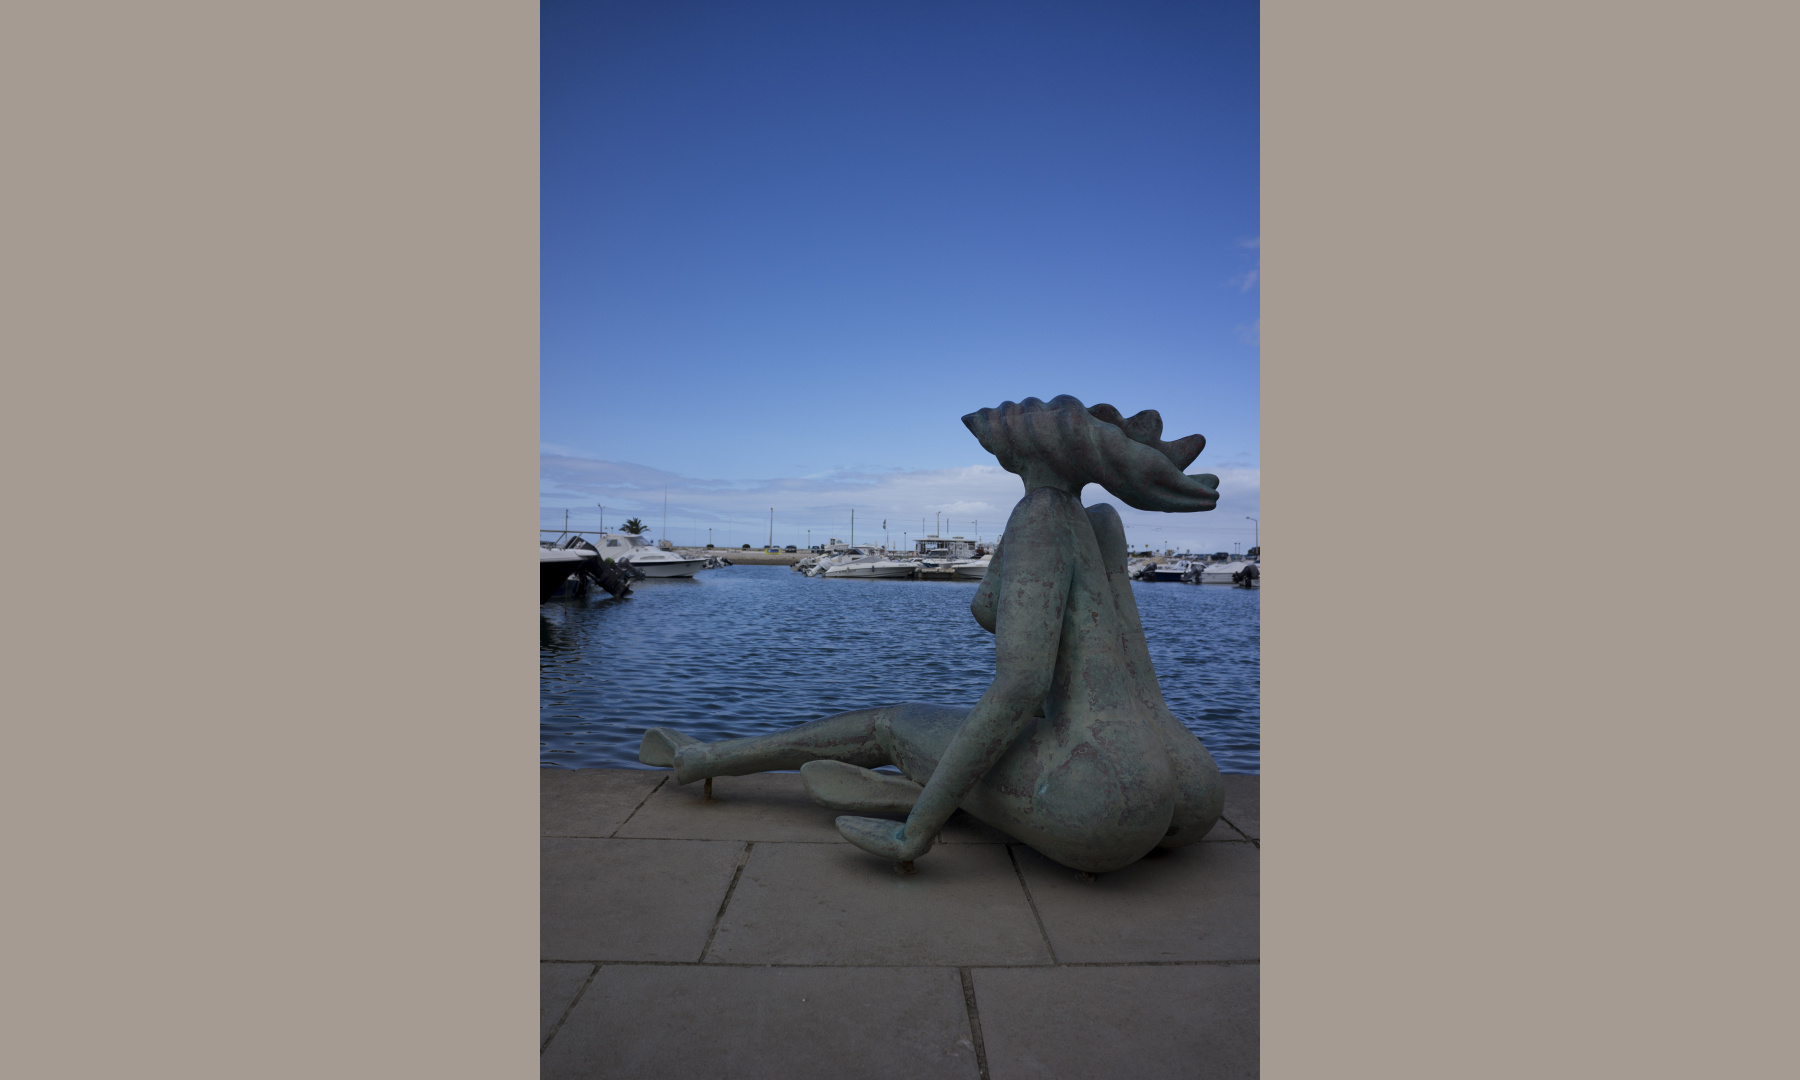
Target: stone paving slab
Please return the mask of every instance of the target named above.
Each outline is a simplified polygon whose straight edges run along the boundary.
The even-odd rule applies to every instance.
[[[1084,881],[1072,871],[1022,846],[1013,849],[1058,963],[1105,963],[1248,960],[1259,957],[1259,850],[1248,842],[1199,844],[1158,852],[1131,866]]]
[[[1223,777],[1226,794],[1223,816],[1231,826],[1253,840],[1260,840],[1260,776],[1252,776],[1227,774]],[[1214,834],[1220,832],[1215,826]]]
[[[698,962],[746,845],[738,842],[561,838],[541,839],[540,930],[542,960],[587,961],[627,960],[681,962]]]
[[[542,851],[541,1033],[563,1021],[544,1051],[544,1076],[918,1076],[978,1076],[958,966],[970,974],[991,1080],[1043,1077],[1255,1076],[1257,964],[1192,961],[1255,961],[1258,948],[1259,850],[1243,836],[1259,837],[1259,777],[1226,777],[1226,821],[1202,842],[1088,881],[976,823],[952,827],[910,878],[844,842],[831,823],[836,814],[809,803],[796,773],[718,779],[719,804],[699,804],[701,786],[656,789],[666,770],[543,770],[543,830]]]
[[[711,1080],[716,1077],[812,1080],[975,1080],[979,1075],[958,971],[944,968],[829,968],[606,965],[600,971],[542,1056],[543,1080],[629,1076],[635,1080]]]
[[[714,778],[714,803],[704,802],[704,784],[697,782],[682,786],[664,784],[616,834],[622,837],[688,839],[726,839],[763,842],[847,843],[833,824],[841,812],[819,807],[806,794],[799,773],[762,773]],[[941,844],[1005,844],[1009,838],[959,811],[943,829]]]
[[[987,1063],[992,1080],[1163,1080],[1234,1080],[1259,1076],[1259,964],[977,969],[972,972]]]
[[[595,970],[595,964],[551,963],[540,963],[540,1044],[549,1037],[552,1029],[563,1015],[589,977]]]
[[[971,844],[938,846],[918,861],[919,873],[905,878],[895,873],[892,864],[845,844],[758,844],[753,848],[707,955],[707,960],[735,963],[925,965],[1046,964],[1052,961],[1005,846]]]
[[[667,775],[666,770],[592,769],[569,770],[540,768],[541,814],[541,834],[547,835],[600,837],[609,835],[622,824]]]

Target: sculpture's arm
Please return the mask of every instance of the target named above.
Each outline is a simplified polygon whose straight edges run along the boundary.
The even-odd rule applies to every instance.
[[[1007,534],[1015,549],[998,586],[996,630],[996,677],[945,751],[903,825],[887,820],[847,816],[836,819],[841,833],[856,846],[877,855],[907,862],[924,853],[955,809],[1041,710],[1053,678],[1073,569],[1065,493],[1041,489],[1028,494],[1008,523]]]

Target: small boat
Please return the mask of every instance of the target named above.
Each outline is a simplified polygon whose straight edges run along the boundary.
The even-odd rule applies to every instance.
[[[1155,566],[1148,580],[1163,581],[1182,581],[1187,574],[1199,564],[1186,559],[1172,559]]]
[[[647,578],[668,578],[693,577],[697,571],[708,568],[708,559],[689,557],[675,551],[661,549],[642,535],[622,534],[603,534],[601,540],[595,545],[601,555],[630,566]]]
[[[831,565],[824,565],[821,576],[831,578],[912,578],[917,570],[917,563],[889,558],[873,549],[852,549],[856,554],[847,554],[831,561]]]
[[[1248,561],[1224,561],[1210,563],[1201,568],[1199,583],[1206,584],[1234,584],[1234,576],[1249,568],[1258,564]],[[1260,577],[1260,568],[1257,575]]]
[[[991,560],[991,554],[979,558],[954,561],[949,565],[955,576],[962,578],[970,578],[979,580],[984,578]]]
[[[856,548],[834,541],[818,555],[802,561],[803,573],[812,577],[823,577],[829,568],[872,554],[868,549]]]
[[[597,554],[591,550],[550,548],[540,544],[540,604],[547,602],[562,584],[581,567],[584,560],[598,558]]]

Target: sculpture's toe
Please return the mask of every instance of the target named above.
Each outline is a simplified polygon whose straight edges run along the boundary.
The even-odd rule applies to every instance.
[[[639,759],[642,764],[661,767],[673,766],[676,752],[683,747],[700,744],[700,740],[672,729],[661,727],[653,727],[646,730],[640,745]]]
[[[881,813],[909,813],[923,788],[919,785],[902,777],[884,774],[843,762],[830,760],[816,760],[802,765],[800,772],[807,793],[815,803],[828,809]]]

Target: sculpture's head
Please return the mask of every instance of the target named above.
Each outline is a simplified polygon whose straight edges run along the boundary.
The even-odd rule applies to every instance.
[[[1198,456],[1206,441],[1199,433],[1168,443],[1160,439],[1162,424],[1159,413],[1148,409],[1126,419],[1114,406],[1103,404],[1087,408],[1073,396],[1061,395],[1047,403],[1030,396],[1020,403],[1008,402],[963,416],[963,422],[1005,469],[1023,477],[1028,488],[1052,483],[1078,494],[1082,485],[1095,482],[1136,509],[1178,512],[1211,510],[1216,506],[1218,478],[1210,474],[1183,475],[1182,470]]]

